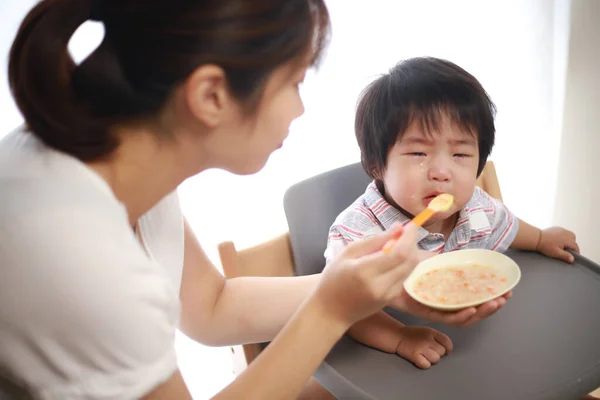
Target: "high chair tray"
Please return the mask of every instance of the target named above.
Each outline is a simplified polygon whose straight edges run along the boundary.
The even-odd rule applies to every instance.
[[[398,399],[421,400],[458,399],[462,400],[531,399],[565,400],[576,399],[600,386],[600,265],[578,255],[573,266],[535,253],[510,251],[506,254],[514,259],[521,268],[522,278],[505,307],[495,315],[468,328],[462,329],[427,323],[393,310],[387,310],[391,315],[407,324],[429,325],[449,335],[454,342],[454,351],[429,370],[420,370],[399,356],[374,350],[345,337],[336,345],[314,376],[339,399]]]

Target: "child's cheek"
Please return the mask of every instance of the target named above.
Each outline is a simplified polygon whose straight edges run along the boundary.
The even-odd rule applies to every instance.
[[[395,199],[398,204],[403,208],[413,214],[420,211],[420,206],[422,201],[421,196],[421,189],[420,180],[416,178],[412,179],[407,179],[402,182],[402,191]]]

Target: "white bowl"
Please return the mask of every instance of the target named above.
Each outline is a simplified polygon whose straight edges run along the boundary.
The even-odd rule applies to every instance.
[[[470,307],[479,305],[505,294],[514,288],[518,283],[521,276],[521,272],[517,264],[509,257],[501,253],[489,250],[477,249],[471,249],[467,250],[461,250],[445,253],[431,257],[417,265],[409,277],[405,280],[404,285],[407,292],[412,298],[421,303],[435,309],[447,311],[454,311]],[[428,272],[436,269],[453,268],[453,267],[474,265],[475,264],[485,266],[491,268],[506,278],[506,287],[500,292],[492,294],[472,302],[457,304],[445,304],[433,301],[427,301],[421,298],[416,294],[414,289],[418,279]]]

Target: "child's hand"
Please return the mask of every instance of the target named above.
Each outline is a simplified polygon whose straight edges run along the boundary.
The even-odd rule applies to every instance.
[[[418,368],[427,369],[439,362],[442,356],[452,351],[453,346],[452,342],[448,336],[438,331],[428,327],[422,326],[405,326],[401,328],[401,339],[396,348],[396,353],[407,360],[413,362]]]
[[[579,248],[577,243],[575,234],[572,232],[560,227],[552,227],[541,231],[540,238],[536,250],[547,256],[557,258],[570,263],[574,262],[574,256],[565,250],[570,249],[579,252]]]

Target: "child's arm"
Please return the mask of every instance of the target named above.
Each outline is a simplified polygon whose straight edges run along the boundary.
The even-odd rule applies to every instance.
[[[382,311],[355,324],[349,329],[348,334],[357,341],[373,348],[389,353],[395,353],[413,363],[420,368],[426,369],[439,362],[441,357],[452,351],[452,342],[448,336],[431,328],[422,326],[406,326]]]
[[[510,247],[516,249],[530,251],[536,251],[540,240],[542,231],[540,229],[533,226],[519,219],[519,227],[515,238]]]
[[[579,252],[579,248],[574,233],[563,228],[559,227],[554,227],[543,230],[541,230],[519,219],[519,228],[513,242],[510,247],[522,250],[537,251],[548,256],[560,259],[564,261],[572,263],[574,259],[573,255],[565,250],[570,249]]]
[[[565,250],[570,249],[579,252],[579,250],[574,233],[563,228],[555,227],[541,230],[515,217],[502,202],[491,197],[480,188],[475,188],[474,197],[487,209],[491,209],[494,217],[490,222],[492,229],[491,239],[489,243],[489,249],[501,252],[505,251],[508,247],[521,250],[532,251],[537,251],[545,255],[569,262],[575,261],[573,255]]]

